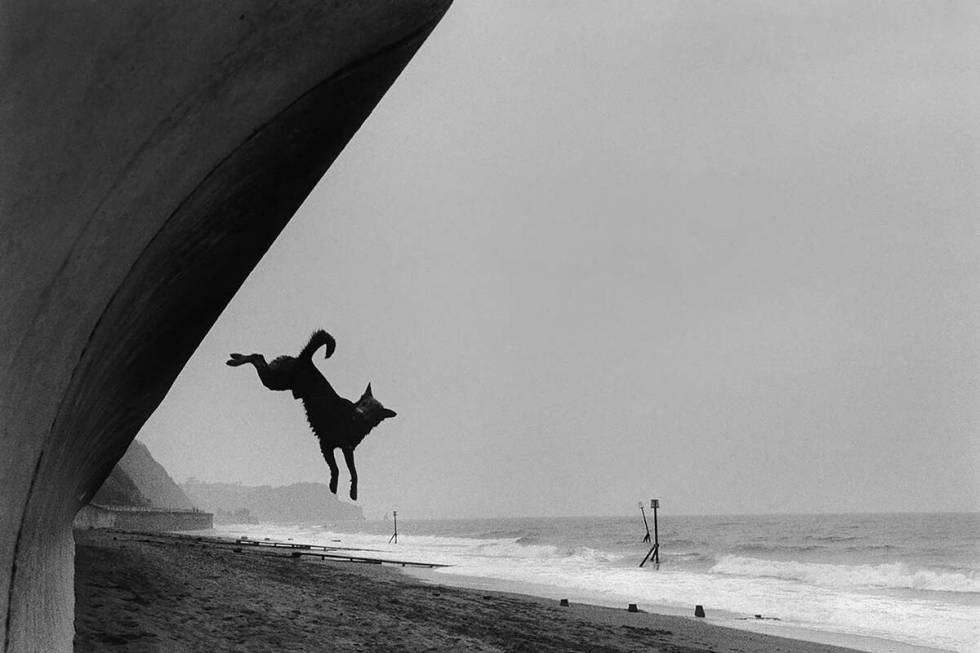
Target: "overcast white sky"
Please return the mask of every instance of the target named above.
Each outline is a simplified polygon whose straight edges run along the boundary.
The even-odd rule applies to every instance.
[[[367,384],[399,416],[381,425],[357,448],[361,503],[370,518],[394,508],[406,517],[629,514],[640,500],[660,496],[665,512],[712,513],[976,510],[980,505],[980,119],[980,10],[974,2],[517,2],[458,0],[239,292],[140,436],[175,478],[267,484],[328,480],[328,472],[297,401],[261,388],[252,369],[225,367],[228,352],[296,353],[314,328],[324,327],[339,341],[335,357],[317,364],[342,395],[356,398]]]

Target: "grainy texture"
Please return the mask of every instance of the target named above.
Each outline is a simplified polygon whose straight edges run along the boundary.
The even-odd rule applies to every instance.
[[[514,651],[657,651],[679,653],[698,651],[758,653],[838,651],[843,649],[716,627],[689,619],[584,606],[560,607],[552,601],[424,584],[389,567],[342,562],[324,563],[293,559],[286,554],[199,543],[192,539],[87,531],[76,534],[76,651]]]
[[[418,48],[448,6],[448,0],[277,3],[265,0],[189,3],[105,1],[13,0],[0,4],[0,172],[0,482],[0,650],[53,652],[71,648],[72,517],[94,494],[237,289]]]

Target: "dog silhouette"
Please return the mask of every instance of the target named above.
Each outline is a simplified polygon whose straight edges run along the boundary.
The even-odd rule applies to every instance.
[[[274,391],[292,391],[293,397],[300,400],[303,404],[309,425],[319,441],[321,452],[331,472],[330,491],[336,495],[338,479],[338,467],[334,457],[334,449],[341,448],[351,477],[350,498],[356,501],[358,480],[354,458],[354,450],[372,429],[386,419],[397,416],[395,412],[386,408],[373,396],[370,382],[360,398],[354,402],[339,396],[313,363],[313,354],[322,347],[326,347],[325,358],[330,358],[336,347],[336,342],[330,334],[321,329],[314,332],[309,341],[297,356],[280,356],[268,363],[262,354],[246,354],[232,353],[226,364],[233,367],[249,364],[254,366],[263,385]]]

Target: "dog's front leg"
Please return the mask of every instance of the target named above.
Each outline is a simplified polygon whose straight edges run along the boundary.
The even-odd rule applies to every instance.
[[[339,471],[334,455],[333,448],[325,444],[321,444],[321,451],[326,462],[327,462],[331,475],[329,487],[332,494],[336,494],[337,490]]]
[[[343,448],[344,457],[351,477],[350,496],[351,499],[356,501],[357,497],[357,474],[354,459],[354,448]]]

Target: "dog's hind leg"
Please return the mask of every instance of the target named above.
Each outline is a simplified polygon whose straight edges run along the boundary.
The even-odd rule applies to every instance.
[[[346,447],[342,449],[351,478],[350,493],[350,499],[357,501],[357,474],[354,459],[354,451],[353,447]]]
[[[334,457],[333,447],[324,443],[321,440],[321,452],[330,470],[331,477],[329,487],[331,493],[336,494],[337,490],[339,471],[337,464]]]
[[[253,364],[263,385],[269,389],[279,391],[292,389],[293,364],[283,356],[272,361],[272,363],[267,363],[263,355],[257,354],[244,355],[234,352],[226,362],[228,366],[235,367],[247,364]]]

